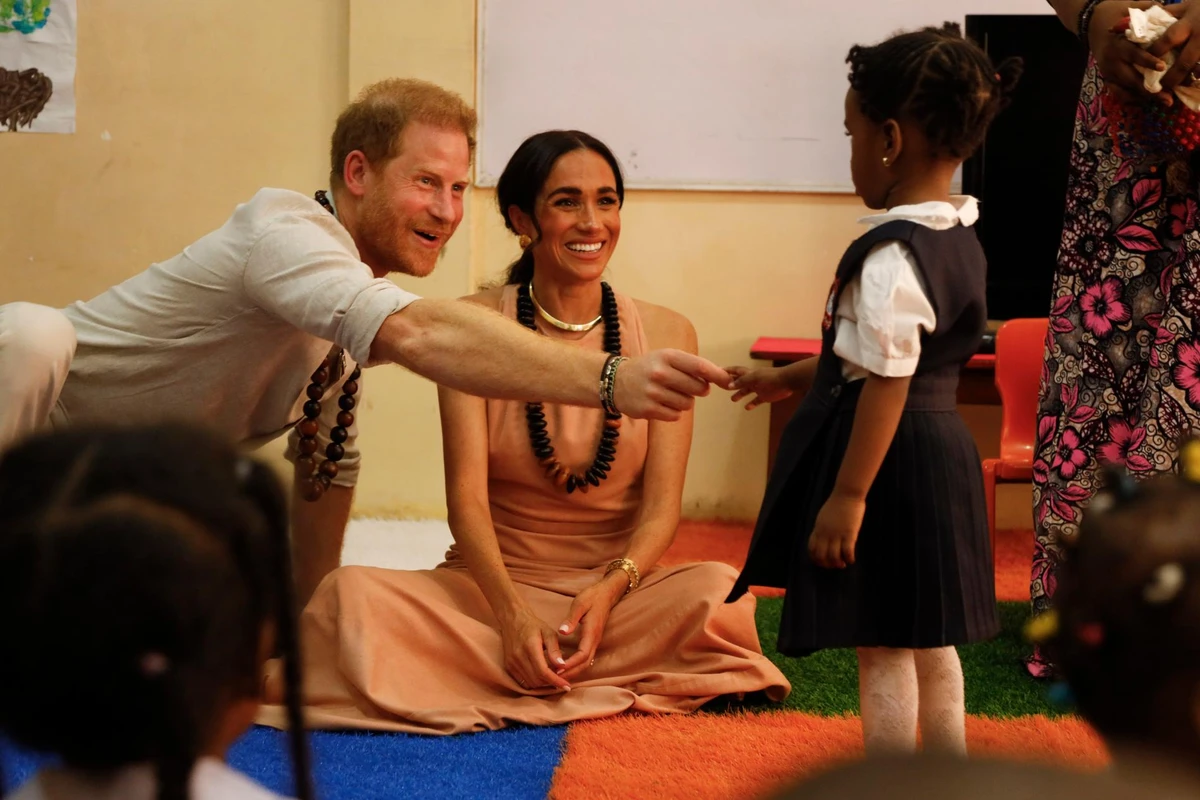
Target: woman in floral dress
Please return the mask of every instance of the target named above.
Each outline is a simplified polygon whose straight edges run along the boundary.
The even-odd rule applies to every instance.
[[[1200,233],[1197,229],[1197,180],[1188,160],[1161,158],[1126,158],[1115,151],[1101,100],[1106,83],[1137,92],[1141,78],[1128,67],[1141,56],[1108,32],[1114,15],[1123,16],[1129,4],[1110,0],[1097,5],[1089,30],[1094,59],[1083,78],[1072,150],[1063,231],[1054,283],[1044,364],[1042,369],[1034,475],[1035,548],[1030,592],[1035,614],[1048,609],[1054,592],[1059,538],[1075,535],[1082,507],[1096,491],[1100,466],[1114,464],[1137,476],[1175,469],[1175,442],[1200,419]],[[1071,29],[1082,2],[1055,3],[1060,15]],[[1029,672],[1041,678],[1052,671],[1037,652],[1029,661]]]

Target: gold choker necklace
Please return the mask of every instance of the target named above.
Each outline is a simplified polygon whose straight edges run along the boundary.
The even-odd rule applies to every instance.
[[[580,324],[570,323],[562,321],[549,314],[539,303],[533,291],[532,282],[529,282],[529,294],[533,304],[540,316],[553,326],[562,330],[576,332],[585,332],[589,331],[598,325],[602,321],[603,316],[599,315],[594,319],[589,322]]]

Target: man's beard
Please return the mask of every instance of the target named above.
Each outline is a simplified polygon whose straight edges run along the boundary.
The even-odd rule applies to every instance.
[[[364,233],[361,255],[365,261],[377,270],[381,269],[389,273],[397,272],[422,277],[428,275],[433,269],[443,248],[436,253],[408,252],[416,250],[415,243],[406,248],[400,244],[402,238],[415,234],[408,225],[404,225],[384,206],[368,202],[363,209],[362,218]]]

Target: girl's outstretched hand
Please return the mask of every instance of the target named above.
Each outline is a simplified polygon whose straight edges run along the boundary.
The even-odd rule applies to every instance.
[[[746,405],[746,409],[750,410],[764,403],[773,403],[790,397],[793,392],[786,384],[780,369],[771,367],[753,368],[734,366],[725,369],[734,378],[729,388],[734,391],[730,401],[737,402],[751,394],[755,395]]]

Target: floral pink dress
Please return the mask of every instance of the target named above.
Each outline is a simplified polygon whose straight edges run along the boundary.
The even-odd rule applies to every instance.
[[[1034,516],[1036,543],[1030,590],[1035,613],[1048,609],[1054,590],[1059,536],[1075,534],[1082,507],[1097,489],[1099,468],[1107,462],[1138,476],[1175,469],[1176,440],[1200,418],[1200,233],[1197,229],[1197,186],[1186,161],[1129,160],[1114,152],[1101,102],[1102,83],[1093,63],[1084,74],[1072,151],[1063,233],[1059,252],[1041,386],[1034,474]],[[1037,675],[1043,665],[1035,655],[1030,668]]]

